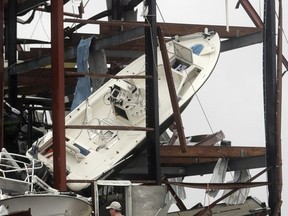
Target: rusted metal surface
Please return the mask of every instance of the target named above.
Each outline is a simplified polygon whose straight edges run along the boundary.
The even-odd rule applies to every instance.
[[[110,26],[115,26],[132,27],[149,27],[150,25],[146,23],[143,22],[129,21],[130,22],[117,20],[106,21],[94,20],[74,19],[70,19],[66,18],[65,20],[64,18],[64,22],[80,23],[87,24],[98,24]]]
[[[87,73],[83,72],[71,72],[67,71],[66,73],[65,71],[65,76],[78,77],[88,76],[90,77],[105,78],[122,79],[152,79],[152,76],[148,75],[149,76],[143,75],[118,75],[106,74],[102,74],[95,72],[91,71]]]
[[[219,158],[223,157],[227,158],[236,157],[242,157],[244,152],[246,157],[258,156],[265,155],[266,151],[266,147],[236,147],[214,146],[187,146],[187,150],[184,154],[181,150],[180,146],[162,146],[160,150],[160,156],[164,158],[164,157],[177,158],[177,157],[181,158],[181,157],[185,158],[189,157],[208,158]]]
[[[258,14],[248,0],[241,0],[238,2],[242,5],[246,12],[249,16],[255,25],[255,26],[260,28],[264,28],[263,22],[262,21]]]
[[[86,129],[103,130],[123,130],[130,131],[128,130],[139,131],[154,131],[154,128],[141,127],[127,126],[112,126],[94,125],[66,125],[66,128],[69,129]]]
[[[278,41],[277,66],[277,73],[276,106],[276,139],[275,144],[276,142],[277,162],[277,166],[274,168],[277,169],[277,201],[275,207],[274,215],[281,215],[282,195],[283,184],[282,173],[282,150],[281,135],[282,129],[281,125],[282,115],[282,65],[283,59],[282,52],[283,48],[282,46],[283,38],[282,40],[283,29],[282,0],[279,0],[278,25],[278,36],[277,43]]]
[[[190,34],[203,31],[205,27],[215,30],[219,35],[221,37],[226,38],[237,37],[257,32],[262,31],[261,26],[253,27],[229,26],[229,32],[226,31],[226,26],[212,25],[203,25],[189,24],[167,23],[157,23],[157,26],[163,29],[163,35],[167,36],[171,36],[180,35]],[[142,22],[130,21],[118,21],[116,20],[110,21],[88,20],[80,19],[64,19],[65,22],[79,23],[86,24],[97,24],[101,26],[100,29],[102,29],[101,34],[110,34],[114,32],[110,30],[110,26],[117,26],[128,27],[128,29],[132,27],[149,27],[150,25],[146,23]],[[263,27],[263,22],[262,25]]]
[[[187,188],[206,189],[224,189],[235,189],[250,188],[264,186],[266,186],[270,183],[266,182],[251,182],[233,183],[195,183],[173,182],[169,182],[169,184],[173,185],[187,187]]]
[[[176,126],[180,143],[181,150],[182,152],[186,152],[187,151],[187,147],[186,142],[180,110],[178,102],[177,97],[176,91],[173,78],[169,59],[165,42],[164,41],[164,36],[160,27],[156,30],[158,31],[158,36],[160,48],[163,60],[164,68],[167,81],[167,83],[169,91],[171,103],[173,111],[174,119]]]
[[[60,191],[67,191],[66,180],[66,165],[65,132],[65,119],[64,90],[63,86],[64,86],[64,46],[63,15],[63,0],[58,1],[51,1],[51,30],[52,52],[52,72],[53,88],[52,92],[53,96],[52,112],[53,128],[53,155],[54,187]]]
[[[262,32],[263,30],[262,28],[254,27],[232,26],[229,27],[229,32],[227,32],[226,27],[227,26],[217,25],[212,25],[206,24],[202,25],[198,24],[191,24],[169,23],[164,23],[158,22],[156,26],[162,28],[164,36],[167,37],[172,37],[176,35],[182,35],[191,34],[199,32],[202,32],[206,27],[209,29],[214,30],[218,33],[221,38],[232,38],[247,35],[258,32]],[[105,23],[101,24],[100,25],[100,31],[101,35],[108,35],[113,33],[110,29],[109,25]],[[133,26],[134,21],[129,25]],[[126,22],[128,28],[128,26],[130,22]],[[113,24],[116,25],[116,23]]]
[[[204,163],[215,162],[219,159],[217,158],[206,158],[184,157],[176,157],[170,156],[172,157],[161,157],[161,165],[164,166],[172,166],[186,165],[199,164]]]
[[[257,28],[264,28],[264,24],[262,20],[258,14],[248,0],[240,0],[239,3],[240,4],[242,5],[246,12],[249,16]],[[282,51],[280,52],[276,51],[279,53],[277,54],[282,56],[281,59],[282,62],[288,71],[288,62],[284,55],[283,56]],[[279,48],[277,47],[276,47],[277,49]],[[279,38],[279,35],[278,36]]]

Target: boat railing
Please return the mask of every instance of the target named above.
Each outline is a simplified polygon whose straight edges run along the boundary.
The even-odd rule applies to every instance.
[[[101,140],[101,142],[97,142],[100,148],[104,147],[108,148],[111,146],[105,146],[113,140],[118,137],[118,131],[112,130],[105,130],[93,129],[89,129],[88,132],[90,139],[91,140],[98,136],[99,140]],[[93,125],[106,126],[110,126],[117,125],[117,124],[117,123],[112,120],[109,118],[105,118],[101,119],[97,118],[93,118],[87,123]]]
[[[16,182],[16,181],[20,182],[25,183],[30,186],[30,191],[34,191],[34,180],[36,175],[34,171],[39,170],[44,167],[43,163],[37,160],[28,158],[26,156],[14,153],[9,153],[4,147],[0,153],[0,174],[2,179],[9,180]]]

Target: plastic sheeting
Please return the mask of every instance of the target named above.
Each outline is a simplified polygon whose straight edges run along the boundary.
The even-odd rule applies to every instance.
[[[186,199],[186,195],[185,188],[183,186],[171,185],[171,186],[179,198],[182,200]],[[170,203],[170,201],[175,202],[175,200],[171,193],[167,193],[165,200],[165,203]],[[181,177],[178,177],[174,178],[169,178],[169,182],[183,182],[183,178]]]
[[[210,183],[223,183],[225,179],[228,163],[228,159],[223,158],[219,158],[213,171],[213,174]],[[219,189],[208,189],[207,194],[212,197],[216,197],[219,191]]]
[[[94,73],[103,74],[108,72],[106,56],[104,51],[103,49],[101,50],[92,50],[90,51],[89,60],[88,58],[91,73]],[[100,88],[104,82],[105,78],[93,77],[92,75],[91,80],[92,88],[92,92],[94,92],[98,90],[98,88]]]
[[[248,188],[244,188],[235,192],[224,200],[224,202],[228,205],[237,205],[244,204],[249,194],[250,189]],[[249,170],[239,170],[234,172],[234,176],[232,181],[229,182],[232,182],[237,183],[246,182],[251,178]],[[223,192],[223,196],[224,195],[231,191],[232,190],[226,190]]]

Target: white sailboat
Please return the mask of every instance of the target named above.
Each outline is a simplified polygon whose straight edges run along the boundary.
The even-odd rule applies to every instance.
[[[83,102],[69,114],[65,118],[65,125],[79,125],[88,126],[81,129],[66,129],[66,149],[67,179],[80,180],[95,180],[99,178],[118,164],[135,148],[145,142],[146,131],[124,130],[112,130],[107,127],[104,129],[86,129],[90,126],[124,126],[145,127],[146,117],[145,79],[111,79]],[[217,33],[206,31],[185,36],[180,36],[166,43],[173,78],[178,101],[180,109],[183,110],[188,104],[194,95],[201,87],[210,76],[217,62],[220,51],[220,40]],[[160,126],[164,131],[172,122],[173,111],[172,108],[163,63],[160,50],[158,48],[158,67],[157,72],[158,76],[159,106],[159,122]],[[31,149],[27,151],[27,155],[31,157],[36,157],[53,171],[53,152],[52,147],[53,139],[51,131],[34,143]],[[117,74],[118,76],[133,75],[145,75],[145,56],[143,55],[127,66]],[[88,186],[88,184],[81,183],[69,183],[68,187],[74,191],[78,191]]]

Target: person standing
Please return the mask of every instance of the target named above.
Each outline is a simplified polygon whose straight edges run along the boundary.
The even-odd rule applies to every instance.
[[[121,212],[122,208],[120,203],[116,201],[113,201],[110,205],[105,208],[110,210],[109,211],[109,212],[111,216],[123,216]]]

